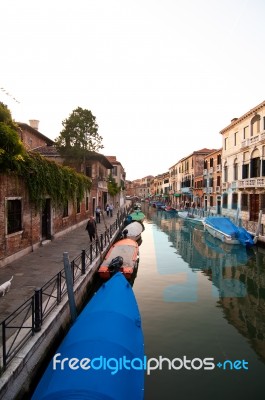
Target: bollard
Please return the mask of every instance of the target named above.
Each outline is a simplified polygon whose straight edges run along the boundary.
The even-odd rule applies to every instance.
[[[41,308],[42,304],[42,292],[41,288],[37,288],[35,289],[34,300],[34,330],[35,332],[39,332],[41,330],[42,318],[42,312]]]
[[[63,255],[64,265],[66,280],[67,289],[69,302],[70,311],[72,322],[76,321],[77,313],[75,302],[74,295],[73,283],[73,280],[71,272],[71,268],[69,260],[68,253],[64,251]]]

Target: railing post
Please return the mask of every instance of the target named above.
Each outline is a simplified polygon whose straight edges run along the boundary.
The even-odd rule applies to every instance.
[[[7,366],[7,362],[6,347],[6,336],[5,321],[3,321],[2,324],[2,343],[3,359],[3,367],[5,368]]]
[[[41,311],[42,305],[42,290],[41,288],[37,288],[35,289],[34,300],[34,330],[35,332],[39,332],[41,330],[42,318],[42,309]]]
[[[90,245],[90,264],[92,264],[93,258],[93,251],[92,242]],[[96,241],[95,244],[96,246]]]
[[[84,274],[85,274],[86,268],[86,264],[85,262],[86,258],[86,254],[85,250],[82,250],[81,259],[81,273]]]
[[[100,246],[102,252],[104,247],[103,244],[103,234],[100,234]]]
[[[62,294],[61,289],[61,270],[57,275],[57,303],[58,305],[61,301]]]

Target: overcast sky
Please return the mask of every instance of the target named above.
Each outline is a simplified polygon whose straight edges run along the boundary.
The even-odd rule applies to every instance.
[[[28,119],[39,119],[39,132],[52,139],[58,136],[62,128],[61,122],[68,117],[75,108],[80,107],[90,110],[96,118],[103,141],[104,148],[101,152],[106,155],[115,155],[125,169],[129,180],[165,172],[182,158],[201,148],[218,148],[222,146],[220,130],[227,126],[232,118],[240,116],[264,100],[265,32],[265,0],[79,0],[71,1],[9,0],[2,3],[0,28],[1,42],[0,87],[0,100],[9,106],[15,120],[28,123]]]

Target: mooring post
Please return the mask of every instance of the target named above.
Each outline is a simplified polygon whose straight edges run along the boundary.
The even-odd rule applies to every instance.
[[[68,252],[64,252],[63,255],[64,267],[66,279],[67,290],[68,294],[70,311],[72,322],[76,321],[77,314],[74,296],[73,283],[72,275],[71,270],[68,254]]]

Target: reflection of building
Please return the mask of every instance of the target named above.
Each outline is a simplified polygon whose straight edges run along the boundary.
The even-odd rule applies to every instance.
[[[240,217],[245,227],[252,232],[256,231],[259,213],[260,210],[265,210],[265,116],[265,101],[264,101],[240,117],[232,119],[230,124],[221,131],[223,143],[222,156],[222,214],[233,217],[234,218],[238,208],[240,211]],[[264,230],[265,219],[264,214],[262,218],[261,235],[260,240],[265,241],[265,228]]]

